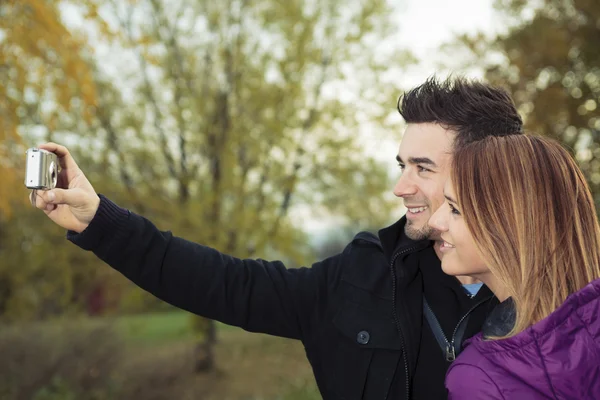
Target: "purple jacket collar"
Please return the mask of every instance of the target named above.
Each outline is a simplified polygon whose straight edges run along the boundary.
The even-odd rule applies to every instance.
[[[514,323],[514,307],[506,300],[484,325],[484,332],[473,338],[449,369],[446,380],[450,399],[600,399],[600,280],[596,280],[567,298],[565,302],[549,316],[514,336],[499,340],[486,340],[485,336],[504,334],[511,329]]]
[[[508,339],[498,340],[485,340],[484,337],[506,334],[512,329],[515,319],[514,303],[509,299],[500,304],[490,315],[484,324],[483,331],[483,335],[477,335],[477,341],[485,341],[486,345],[485,347],[491,351],[499,351],[521,345],[534,339],[555,332],[562,325],[570,321],[576,320],[580,324],[583,322],[586,327],[590,324],[597,324],[600,335],[600,321],[591,320],[587,321],[581,321],[578,315],[578,311],[584,308],[591,302],[597,302],[600,306],[600,279],[597,279],[567,298],[563,304],[547,317],[537,323],[514,336]]]

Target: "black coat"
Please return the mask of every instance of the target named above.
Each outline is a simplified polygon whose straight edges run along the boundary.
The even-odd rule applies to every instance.
[[[68,239],[82,248],[93,251],[97,256],[142,288],[171,304],[194,313],[248,330],[301,340],[304,345],[323,399],[370,399],[445,398],[444,375],[449,365],[422,314],[422,299],[425,295],[447,337],[451,337],[456,324],[476,302],[484,303],[470,314],[465,338],[478,332],[493,303],[479,300],[490,298],[490,291],[484,287],[474,300],[467,297],[457,280],[444,274],[429,241],[412,241],[404,235],[404,219],[380,232],[380,241],[374,234],[358,234],[342,253],[314,264],[311,268],[288,269],[280,262],[238,259],[158,230],[149,220],[117,206],[101,195],[100,208],[88,228],[80,234],[69,232]]]

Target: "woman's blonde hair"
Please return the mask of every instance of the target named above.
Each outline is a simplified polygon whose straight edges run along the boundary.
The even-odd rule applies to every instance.
[[[516,307],[516,322],[514,328],[507,336],[511,336],[546,317],[564,302],[568,296],[600,276],[600,229],[592,196],[584,176],[569,153],[555,141],[540,136],[528,135],[511,135],[500,137],[489,137],[456,149],[453,162],[452,177],[460,209],[483,258],[491,272],[506,288]]]

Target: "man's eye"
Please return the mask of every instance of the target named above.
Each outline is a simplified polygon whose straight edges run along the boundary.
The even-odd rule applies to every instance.
[[[419,165],[417,167],[419,172],[429,172],[432,171],[428,169]]]
[[[404,170],[405,169],[405,165],[401,163],[398,163],[398,168],[399,166],[400,170]]]

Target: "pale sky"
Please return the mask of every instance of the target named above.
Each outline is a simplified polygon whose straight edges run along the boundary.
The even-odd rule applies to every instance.
[[[399,39],[406,47],[411,49],[421,61],[420,65],[411,69],[410,80],[412,84],[418,84],[434,73],[447,73],[436,68],[435,62],[440,61],[438,49],[441,44],[452,40],[455,34],[466,33],[473,33],[481,31],[491,33],[496,32],[500,29],[492,6],[494,0],[404,0],[406,5],[398,17],[400,26]]]

